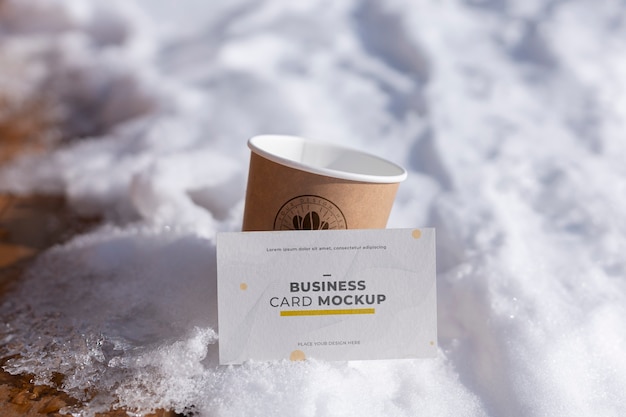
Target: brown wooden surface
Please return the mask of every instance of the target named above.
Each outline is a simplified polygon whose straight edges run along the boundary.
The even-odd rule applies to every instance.
[[[99,223],[97,219],[80,217],[71,210],[63,196],[53,195],[37,195],[33,196],[15,195],[0,192],[0,303],[10,295],[12,288],[17,285],[24,272],[39,253],[52,246],[61,243]],[[2,365],[9,358],[3,357],[0,347],[0,417],[57,417],[67,415],[59,413],[62,408],[78,404],[78,401],[51,387],[36,385],[31,382],[32,375],[11,375],[2,369]],[[49,135],[41,135],[38,133],[47,128],[48,119],[41,119],[42,109],[37,105],[22,105],[12,109],[7,107],[7,103],[0,96],[0,166],[8,163],[14,158],[26,152],[48,152],[50,148]],[[98,416],[105,417],[126,417],[127,413],[122,410],[115,410]],[[176,413],[161,410],[149,416],[158,417],[175,417]]]

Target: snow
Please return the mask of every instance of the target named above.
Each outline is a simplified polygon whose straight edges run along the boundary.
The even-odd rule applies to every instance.
[[[67,141],[54,153],[24,158],[0,168],[0,189],[10,192],[63,193],[81,214],[103,216],[105,225],[44,253],[0,309],[4,322],[0,336],[4,356],[20,353],[4,365],[10,373],[33,373],[37,383],[55,384],[57,373],[64,375],[60,388],[86,403],[67,412],[87,416],[118,406],[140,414],[158,407],[205,416],[415,416],[419,415],[510,416],[617,416],[626,414],[626,279],[626,139],[626,2],[619,0],[519,0],[264,1],[202,2],[61,0],[5,0],[0,7],[0,85],[3,97],[27,101],[43,96]],[[439,353],[437,359],[332,363],[318,361],[258,363],[226,368],[217,365],[215,232],[240,229],[248,161],[247,138],[260,133],[286,133],[318,138],[374,153],[406,166],[410,177],[401,185],[388,227],[433,226],[437,228]]]

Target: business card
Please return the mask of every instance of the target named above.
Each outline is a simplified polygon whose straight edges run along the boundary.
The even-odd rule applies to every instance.
[[[435,229],[340,230],[219,233],[217,237],[218,311],[220,364],[239,364],[249,360],[264,361],[285,359],[302,360],[309,358],[333,361],[435,357],[437,346],[435,240]]]

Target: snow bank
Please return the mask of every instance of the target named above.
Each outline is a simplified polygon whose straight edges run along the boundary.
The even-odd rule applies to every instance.
[[[72,413],[87,416],[114,406],[141,413],[159,407],[206,416],[287,415],[291,416],[544,415],[622,415],[626,410],[626,328],[622,322],[626,312],[626,217],[626,143],[621,135],[626,127],[626,10],[620,1],[375,1],[231,2],[224,6],[195,1],[180,9],[163,0],[126,2],[7,0],[0,8],[1,57],[13,63],[0,69],[0,85],[19,99],[47,95],[67,143],[51,155],[26,157],[0,169],[0,188],[11,191],[64,193],[80,212],[104,216],[106,225],[45,253],[0,310],[6,319],[0,335],[3,356],[21,353],[4,366],[10,373],[35,373],[38,382],[52,384],[58,372],[64,376],[60,388],[86,402]],[[249,363],[239,367],[217,366],[214,232],[240,228],[248,155],[245,140],[257,133],[286,133],[322,138],[376,153],[407,166],[410,177],[401,187],[388,227],[436,226],[438,237],[439,357],[434,360],[329,363]]]

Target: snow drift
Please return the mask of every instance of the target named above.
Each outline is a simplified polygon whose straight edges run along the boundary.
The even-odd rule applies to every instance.
[[[626,316],[626,140],[626,8],[622,1],[402,0],[384,1],[237,1],[224,4],[197,1],[175,6],[165,1],[7,0],[0,4],[0,60],[0,87],[15,101],[43,95],[66,143],[51,154],[25,157],[0,168],[0,187],[7,192],[64,193],[78,212],[103,216],[104,226],[44,253],[0,309],[4,321],[0,335],[3,355],[20,354],[4,365],[10,373],[34,373],[38,383],[53,384],[62,373],[61,389],[84,401],[84,406],[66,411],[85,416],[119,406],[140,414],[159,407],[201,415],[376,416],[457,415],[474,416],[623,415],[626,411],[626,328],[622,319]],[[214,233],[240,228],[248,157],[246,139],[258,133],[285,133],[324,139],[376,153],[407,167],[410,178],[402,184],[388,227],[437,227],[439,357],[434,360],[353,362],[251,363],[238,367],[217,366]]]

